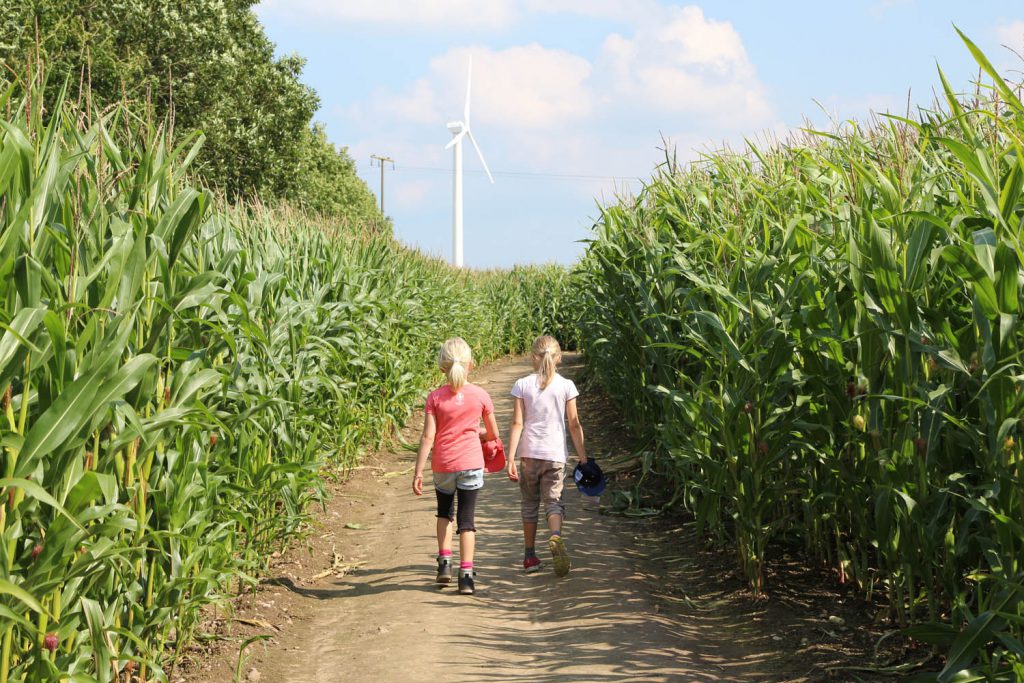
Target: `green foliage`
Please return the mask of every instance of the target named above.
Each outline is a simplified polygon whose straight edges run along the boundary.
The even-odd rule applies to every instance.
[[[542,334],[550,334],[558,340],[563,349],[575,349],[578,345],[577,323],[579,312],[579,286],[566,268],[556,265],[541,266],[518,266],[508,271],[495,271],[481,276],[485,281],[489,308],[496,312],[495,327],[506,335],[509,345],[504,351],[510,354],[524,353],[530,349],[529,341]],[[526,346],[519,345],[526,339]]]
[[[579,270],[586,294],[580,329],[589,364],[651,446],[649,467],[675,484],[676,497],[719,542],[733,548],[754,592],[765,591],[766,550],[771,542],[797,543],[867,595],[885,592],[895,623],[930,622],[950,654],[940,682],[978,674],[1009,681],[1024,665],[1024,462],[1020,417],[1024,408],[1024,328],[1018,323],[1024,286],[1024,106],[969,41],[982,67],[995,80],[994,99],[968,110],[947,87],[947,113],[924,112],[918,120],[889,119],[865,130],[851,123],[841,134],[823,134],[781,147],[711,155],[686,172],[667,164],[638,198],[606,209]]]
[[[385,230],[359,229],[280,208],[219,210],[208,192],[190,187],[184,179],[196,140],[177,148],[118,108],[104,116],[55,101],[43,116],[42,98],[36,93],[11,107],[13,118],[0,121],[0,603],[0,680],[123,680],[129,667],[143,680],[162,680],[196,632],[201,608],[252,582],[273,552],[307,529],[309,504],[321,499],[324,469],[354,465],[363,451],[383,443],[442,376],[436,368],[436,348],[445,337],[465,336],[480,360],[526,348],[535,333],[554,325],[543,302],[526,304],[537,313],[525,326],[506,328],[497,291],[553,292],[535,279],[566,277],[559,269],[482,274],[461,271],[402,247]]]
[[[377,199],[356,173],[355,165],[344,149],[339,150],[327,140],[323,127],[317,123],[310,131],[302,146],[303,155],[293,176],[300,181],[284,193],[285,199],[308,211],[342,219],[356,225],[370,225],[381,221]]]
[[[354,221],[381,220],[347,153],[330,145],[310,120],[320,103],[314,91],[299,80],[304,61],[295,55],[277,58],[247,0],[112,0],[100,3],[77,0],[0,0],[0,61],[6,67],[0,75],[0,85],[9,80],[32,81],[40,63],[48,72],[47,101],[53,101],[67,80],[74,98],[91,100],[99,107],[124,102],[141,117],[155,122],[173,118],[173,129],[180,139],[199,131],[207,140],[194,166],[206,185],[224,191],[231,200],[248,197],[285,199]]]

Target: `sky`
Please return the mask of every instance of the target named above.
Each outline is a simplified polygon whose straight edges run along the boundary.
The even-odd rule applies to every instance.
[[[720,0],[695,3],[632,0],[263,0],[255,10],[280,54],[298,53],[307,60],[302,79],[317,91],[322,105],[315,118],[324,124],[330,141],[347,149],[370,188],[379,198],[381,177],[371,155],[392,157],[384,170],[384,209],[401,241],[448,260],[451,256],[453,160],[446,123],[462,119],[469,63],[472,59],[471,127],[496,181],[491,185],[471,145],[464,145],[464,218],[466,266],[484,268],[553,262],[570,264],[581,256],[601,207],[638,191],[670,150],[680,162],[726,146],[738,149],[745,141],[778,139],[807,126],[823,130],[879,112],[906,113],[909,107],[930,106],[939,87],[938,66],[958,90],[973,91],[979,69],[953,27],[966,33],[1010,80],[1024,80],[1024,5],[1018,0],[849,0],[842,2],[791,0]]]

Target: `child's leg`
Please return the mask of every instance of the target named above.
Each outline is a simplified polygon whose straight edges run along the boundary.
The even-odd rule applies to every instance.
[[[564,542],[561,536],[564,513],[564,506],[561,500],[564,472],[564,463],[547,463],[540,482],[541,496],[545,506],[545,511],[551,536],[547,544],[552,555],[555,573],[559,576],[565,576],[571,568],[571,562]]]
[[[452,550],[452,543],[453,527],[452,520],[447,518],[437,517],[437,538],[439,555],[450,555]]]
[[[540,501],[540,493],[538,477],[540,461],[532,458],[523,458],[520,473],[521,513],[523,528],[524,549],[523,568],[525,572],[530,573],[540,570],[541,561],[537,556],[535,545]]]
[[[537,521],[529,522],[524,519],[523,524],[524,547],[529,548],[534,548],[535,544],[537,525]]]
[[[475,549],[475,531],[465,531],[460,533],[460,569],[472,569],[473,565]]]
[[[544,506],[549,530],[553,535],[561,533],[565,507],[562,502],[562,498],[564,471],[564,464],[553,462],[545,462],[543,470],[538,479],[539,497]]]
[[[460,540],[460,568],[472,568],[473,564],[475,548],[475,506],[479,489],[468,490],[458,489],[457,494],[458,498],[457,517]]]
[[[445,493],[435,488],[437,500],[437,515],[436,526],[438,549],[438,554],[441,556],[451,554],[452,546],[452,521],[454,517],[454,509],[455,493]]]
[[[521,513],[523,528],[524,546],[528,557],[532,555],[535,544],[536,532],[538,524],[538,517],[540,502],[539,461],[532,458],[523,458],[520,474],[521,508]]]

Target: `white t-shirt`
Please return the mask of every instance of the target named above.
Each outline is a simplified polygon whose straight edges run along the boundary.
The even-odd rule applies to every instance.
[[[544,391],[540,389],[540,377],[535,373],[516,381],[511,391],[512,395],[524,401],[524,427],[518,450],[519,456],[565,463],[567,456],[565,421],[565,406],[568,401],[576,398],[579,394],[574,382],[556,373]]]

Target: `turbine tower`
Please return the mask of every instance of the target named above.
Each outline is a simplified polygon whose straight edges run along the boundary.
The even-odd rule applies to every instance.
[[[450,122],[446,125],[454,138],[446,145],[445,149],[454,148],[454,181],[453,204],[452,259],[452,264],[457,267],[463,267],[463,179],[462,144],[463,138],[468,137],[474,148],[492,184],[494,180],[478,144],[473,135],[470,126],[470,104],[472,60],[470,60],[463,120]]]

